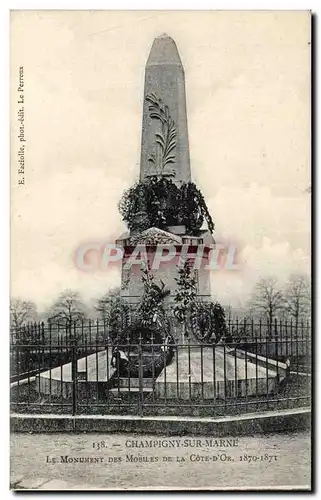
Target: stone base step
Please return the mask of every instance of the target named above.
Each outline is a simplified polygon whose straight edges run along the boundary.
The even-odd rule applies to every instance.
[[[140,388],[136,387],[113,387],[108,391],[114,394],[123,393],[138,393],[140,392]],[[142,390],[142,392],[146,393],[146,392],[150,393],[153,392],[153,389],[149,387],[143,387]]]
[[[140,386],[140,382],[139,378],[118,377],[116,376],[113,380],[113,387],[121,387],[133,389],[134,388],[139,388]],[[142,379],[141,383],[144,389],[147,388],[153,388],[154,382],[155,384],[156,379],[148,378],[142,378]]]

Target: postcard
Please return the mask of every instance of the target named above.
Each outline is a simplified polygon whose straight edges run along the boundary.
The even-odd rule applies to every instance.
[[[258,490],[311,491],[311,383],[312,379],[311,330],[311,11],[192,11],[12,10],[11,17],[10,91],[11,185],[10,397],[11,447],[11,490],[67,491]]]

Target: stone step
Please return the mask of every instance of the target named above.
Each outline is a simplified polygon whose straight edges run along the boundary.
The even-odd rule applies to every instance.
[[[127,385],[127,387],[113,387],[108,391],[114,394],[121,393],[123,394],[126,393],[138,393],[140,392],[140,388],[136,387],[130,387],[130,389]],[[146,393],[146,392],[150,393],[153,392],[153,388],[149,387],[143,387],[142,390],[142,392]]]
[[[135,388],[139,388],[140,384],[139,378],[117,377],[115,377],[113,383],[114,387],[122,387],[126,388],[130,387],[130,389]],[[142,386],[145,388],[152,388],[156,379],[148,378],[142,378]]]

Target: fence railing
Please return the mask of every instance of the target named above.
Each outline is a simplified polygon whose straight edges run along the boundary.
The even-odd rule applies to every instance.
[[[229,322],[227,336],[217,344],[198,344],[181,337],[173,344],[157,343],[155,339],[129,339],[117,344],[110,341],[106,323],[98,322],[76,323],[71,326],[39,324],[29,325],[12,333],[10,350],[11,360],[11,410],[22,412],[87,414],[192,415],[209,416],[304,406],[310,405],[311,339],[309,325],[277,322],[272,331],[268,324],[251,321],[248,328],[248,322],[241,322]]]

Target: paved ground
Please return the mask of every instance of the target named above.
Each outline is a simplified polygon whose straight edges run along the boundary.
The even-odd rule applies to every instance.
[[[71,435],[61,434],[13,434],[11,438],[11,485],[15,490],[20,488],[53,490],[80,489],[163,489],[191,488],[202,489],[228,488],[308,487],[310,482],[310,437],[308,433],[298,433],[261,436],[241,437],[236,442],[237,446],[231,446],[233,437],[226,437],[230,443],[225,441],[208,443],[209,436],[203,437],[182,436],[178,437],[113,434],[114,435],[92,434]],[[147,442],[153,441],[152,447],[136,447]],[[172,448],[168,441],[176,445]]]

